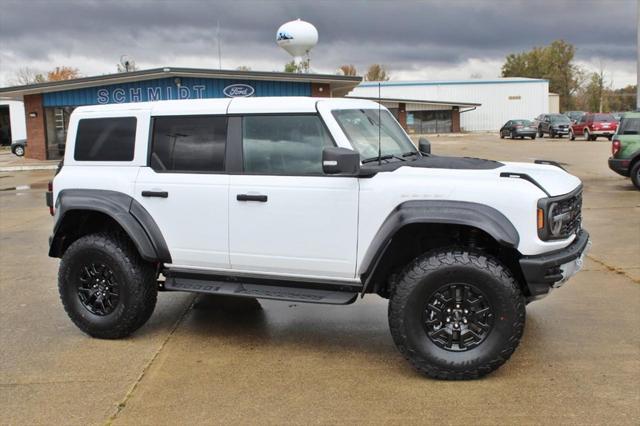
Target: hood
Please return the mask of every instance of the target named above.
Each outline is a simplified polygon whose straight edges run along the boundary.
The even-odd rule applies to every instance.
[[[505,173],[526,174],[537,182],[551,196],[556,196],[566,194],[574,190],[582,182],[578,178],[568,173],[564,170],[557,166],[552,165],[512,162],[505,162],[503,167],[495,170],[501,174]]]

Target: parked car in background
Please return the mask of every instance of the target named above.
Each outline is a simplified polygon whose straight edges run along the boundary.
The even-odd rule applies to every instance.
[[[573,123],[577,122],[586,112],[582,111],[567,111],[563,113],[571,120],[572,124]]]
[[[19,157],[20,157],[24,156],[27,142],[25,141],[27,140],[16,140],[12,142],[11,147],[11,152],[15,155]]]
[[[630,177],[636,188],[640,189],[640,112],[631,112],[623,114],[617,131],[613,138],[612,145],[612,155],[608,161],[610,169],[619,174],[626,177]]]
[[[575,140],[576,137],[582,136],[589,141],[594,141],[599,137],[607,137],[610,141],[616,132],[618,126],[618,122],[612,114],[604,113],[587,113],[581,117],[579,121],[571,125],[569,136],[571,140]]]
[[[555,138],[556,136],[561,137],[569,134],[569,129],[571,125],[570,119],[565,114],[543,114],[536,119],[538,137],[542,138],[546,132],[551,138]]]
[[[518,138],[522,139],[525,137],[529,137],[534,140],[536,136],[536,129],[532,121],[528,120],[520,119],[510,120],[505,123],[500,130],[500,139],[508,136],[512,139]]]

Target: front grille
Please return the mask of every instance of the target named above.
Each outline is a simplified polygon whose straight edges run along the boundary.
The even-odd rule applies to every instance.
[[[558,201],[558,211],[561,213],[569,213],[570,219],[563,225],[561,233],[562,237],[567,237],[580,229],[581,223],[582,192],[582,190],[574,195],[564,200]]]

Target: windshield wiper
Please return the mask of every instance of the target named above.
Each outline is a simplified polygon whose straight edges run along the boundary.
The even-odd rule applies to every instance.
[[[418,156],[418,152],[416,151],[410,151],[402,154],[402,157]]]
[[[401,161],[405,161],[407,160],[403,158],[393,154],[386,154],[388,155],[383,155],[379,157],[378,156],[374,157],[367,158],[363,160],[362,159],[362,164],[371,163],[369,162],[388,160],[393,159],[397,159]]]

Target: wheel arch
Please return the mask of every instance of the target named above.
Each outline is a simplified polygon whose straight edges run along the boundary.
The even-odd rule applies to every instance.
[[[114,191],[81,189],[61,190],[56,203],[56,221],[53,234],[50,238],[49,257],[61,257],[70,244],[78,238],[89,233],[95,232],[115,225],[123,231],[133,243],[141,257],[147,261],[171,263],[171,258],[168,248],[160,230],[150,214],[135,200],[126,194]]]
[[[517,248],[519,241],[519,235],[515,227],[504,215],[494,208],[476,203],[457,201],[434,200],[428,201],[415,200],[403,203],[397,206],[384,221],[368,248],[358,269],[358,273],[363,283],[363,293],[379,290],[386,285],[386,281],[397,265],[388,260],[391,256],[398,257],[397,250],[406,250],[405,257],[410,255],[414,258],[426,249],[445,246],[468,244],[491,245],[492,250],[500,252],[498,257],[503,258],[516,275],[519,270],[517,259],[519,255]],[[404,247],[409,243],[414,247]]]

